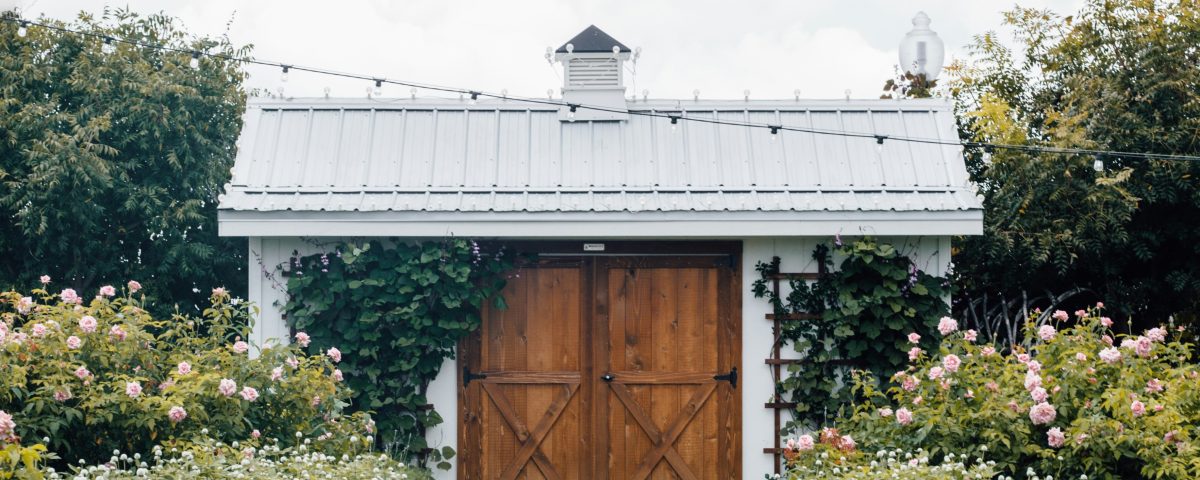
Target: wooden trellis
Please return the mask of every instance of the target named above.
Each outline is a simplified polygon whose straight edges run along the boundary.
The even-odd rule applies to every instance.
[[[787,359],[781,358],[783,327],[784,322],[803,321],[819,319],[820,313],[788,312],[778,305],[774,307],[775,312],[766,315],[766,319],[772,322],[773,342],[771,357],[764,362],[771,367],[773,383],[776,387],[772,401],[764,404],[764,408],[772,409],[774,418],[774,432],[773,447],[763,449],[763,453],[773,455],[774,473],[781,473],[783,456],[780,433],[783,425],[783,410],[796,409],[796,402],[784,402],[779,398],[778,385],[782,379],[783,366],[804,363],[802,359]],[[765,277],[770,281],[775,298],[783,298],[781,294],[781,283],[785,281],[815,281],[827,273],[824,262],[818,262],[818,272],[792,273],[779,272],[780,257],[773,257],[772,263],[776,271]]]

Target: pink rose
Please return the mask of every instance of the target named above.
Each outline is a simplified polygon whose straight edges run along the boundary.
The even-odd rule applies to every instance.
[[[251,433],[251,437],[254,439],[257,439],[261,437],[261,433],[258,429],[254,429]]]
[[[237,386],[235,381],[231,379],[223,379],[219,382],[218,391],[221,395],[228,397],[232,396],[236,392]]]
[[[169,409],[168,416],[169,420],[173,423],[179,423],[187,417],[187,413],[185,409],[181,406],[174,406]]]
[[[1068,320],[1069,316],[1065,311],[1061,310],[1057,310],[1052,314],[1052,318],[1059,321],[1064,321]]]
[[[950,354],[943,358],[942,364],[946,371],[953,373],[958,371],[961,365],[961,360],[955,354]]]
[[[1039,361],[1035,360],[1031,360],[1025,364],[1029,372],[1040,373],[1042,365]]]
[[[249,350],[249,346],[246,342],[238,340],[240,341],[235,342],[232,348],[236,353],[241,354],[245,353]]]
[[[982,348],[980,354],[985,357],[989,356],[994,355],[996,352],[995,348],[989,345]]]
[[[1144,357],[1148,357],[1153,347],[1153,342],[1148,338],[1144,336],[1139,336],[1136,341],[1135,346],[1135,353],[1139,356]]]
[[[1102,337],[1102,341],[1106,344],[1110,346],[1114,345],[1113,344],[1113,339],[1111,336],[1107,335],[1103,335]]]
[[[142,392],[142,387],[139,382],[127,382],[125,392],[129,397],[134,398],[138,397]]]
[[[915,376],[906,376],[902,384],[902,388],[907,391],[914,391],[921,381]]]
[[[1056,337],[1057,333],[1054,327],[1048,324],[1046,325],[1042,325],[1038,330],[1038,336],[1044,341],[1051,341]]]
[[[1106,305],[1102,302],[1097,302],[1096,304],[1096,308],[1099,309],[1103,309],[1105,306]]]
[[[1115,363],[1120,360],[1122,355],[1118,349],[1110,347],[1100,351],[1099,356],[1103,361],[1110,364]]]
[[[177,367],[177,371],[179,375],[186,375],[192,372],[192,368],[189,362],[184,361],[179,363]]]
[[[1113,325],[1113,321],[1108,317],[1101,317],[1100,319],[1102,326],[1107,327],[1105,328],[1110,327]]]
[[[34,302],[31,297],[26,296],[21,298],[17,303],[17,307],[18,313],[24,315],[29,313],[33,310]]]
[[[244,400],[252,402],[256,400],[260,396],[256,389],[252,387],[247,386],[242,389],[240,395]]]
[[[1086,354],[1079,352],[1080,353],[1076,353],[1075,358],[1078,362],[1084,362],[1088,359],[1087,358]]]
[[[1153,393],[1162,392],[1164,388],[1161,382],[1156,378],[1154,378],[1147,382],[1147,386],[1144,390],[1149,393]]]
[[[282,367],[275,367],[272,371],[270,378],[273,381],[279,381],[283,375],[283,371]]]
[[[94,333],[96,330],[98,325],[97,320],[93,317],[89,315],[84,315],[79,321],[79,325],[81,330],[85,333]]]
[[[1163,410],[1165,408],[1163,405],[1159,404],[1155,404],[1153,408],[1153,409],[1155,412],[1159,412]]]
[[[1146,332],[1146,337],[1155,342],[1161,342],[1165,341],[1166,337],[1166,330],[1162,328],[1156,327],[1151,329]]]
[[[958,330],[958,322],[954,319],[950,317],[942,317],[939,321],[938,327],[938,331],[944,336],[948,335],[953,332]]]
[[[914,332],[909,334],[908,334],[907,338],[910,343],[915,344],[919,343],[921,336]]]
[[[886,418],[891,416],[893,414],[893,410],[891,408],[887,407],[882,407],[884,408],[879,409],[879,413],[880,417]]]
[[[1075,316],[1081,318],[1085,318],[1088,314],[1086,310],[1084,310],[1080,309],[1075,312]]]
[[[74,375],[81,380],[89,378],[91,375],[90,371],[85,366],[81,366],[74,371]]]
[[[77,294],[75,290],[69,288],[61,291],[59,295],[62,302],[69,304],[73,304],[77,303],[80,299]]]
[[[110,285],[104,285],[99,290],[99,296],[110,297],[117,295],[114,287]]]
[[[935,366],[930,369],[928,374],[928,378],[932,380],[938,379],[942,377],[944,373],[943,367],[937,367]]]
[[[130,280],[127,284],[127,287],[130,293],[135,293],[141,289],[142,285],[138,282],[134,280]]]
[[[67,347],[72,350],[77,349],[81,347],[82,342],[80,338],[76,336],[69,336],[66,342]]]
[[[916,361],[924,351],[918,347],[912,347],[908,353],[908,357],[910,361]]]
[[[160,391],[164,391],[174,386],[176,381],[172,378],[168,378],[168,379],[159,384],[158,388]]]
[[[222,287],[212,288],[212,296],[215,297],[222,297],[227,295],[227,292],[225,288]]]
[[[320,405],[321,401],[320,397],[318,396],[314,396],[310,402],[311,406],[315,407],[319,405]]]
[[[47,335],[48,331],[45,325],[41,323],[36,323],[31,326],[30,333],[33,337],[38,338],[44,337]]]
[[[964,339],[969,342],[975,342],[977,338],[977,331],[973,329],[970,329],[965,331],[964,335]]]
[[[1046,390],[1042,387],[1035,387],[1030,393],[1032,399],[1036,402],[1043,402],[1047,400],[1048,394]]]
[[[923,399],[923,397],[922,396],[918,396],[914,398],[913,398],[912,402],[914,405],[918,405],[922,403]]]
[[[913,416],[911,411],[906,408],[902,407],[895,412],[897,422],[901,425],[909,425],[913,420]]]
[[[849,434],[841,436],[838,442],[838,448],[846,451],[853,450],[856,446],[856,442]]]
[[[805,451],[812,450],[815,446],[815,442],[813,437],[809,434],[799,435],[797,442],[796,443],[797,450],[801,451]]]
[[[54,393],[53,398],[57,401],[61,403],[66,401],[73,397],[70,391],[65,389],[63,390],[56,390]]]
[[[1024,364],[1028,363],[1031,359],[1031,356],[1025,353],[1021,353],[1016,356],[1018,362]]]
[[[1048,444],[1050,447],[1057,448],[1061,447],[1065,441],[1065,436],[1059,427],[1055,427],[1050,429],[1047,433],[1048,439]]]
[[[1080,445],[1089,437],[1088,435],[1084,433],[1079,433],[1075,438],[1075,442]]]
[[[333,362],[337,363],[341,361],[342,355],[340,351],[336,347],[332,347],[327,350],[326,354],[331,358]]]
[[[109,336],[119,341],[122,341],[126,338],[127,334],[121,327],[120,325],[115,325],[110,328]]]
[[[339,370],[341,369],[335,369],[331,375],[334,380],[339,382],[343,381],[343,373]]]
[[[964,398],[971,399],[973,399],[975,396],[972,389],[968,389],[966,393],[964,394]]]
[[[1031,407],[1029,412],[1029,416],[1034,425],[1040,425],[1047,424],[1055,420],[1056,416],[1056,409],[1050,404],[1045,402],[1041,402]]]
[[[1131,410],[1134,417],[1139,417],[1145,414],[1146,410],[1145,405],[1142,401],[1134,400],[1131,404]]]
[[[17,437],[15,434],[16,425],[11,415],[0,409],[0,443],[15,441]]]
[[[310,343],[311,340],[309,335],[303,331],[299,332],[295,335],[296,342],[302,347],[307,347]]]
[[[1042,377],[1036,373],[1031,371],[1026,373],[1024,384],[1026,390],[1031,391],[1035,388],[1042,386]]]
[[[988,390],[994,392],[998,392],[999,390],[999,384],[994,381],[989,381],[985,386]]]
[[[40,283],[44,285],[49,284],[51,281],[51,277],[47,275],[41,275],[40,278]]]
[[[289,357],[285,362],[292,368],[294,369],[298,367],[299,363],[299,361],[294,357]]]

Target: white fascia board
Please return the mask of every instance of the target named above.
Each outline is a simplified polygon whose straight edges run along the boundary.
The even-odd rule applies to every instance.
[[[450,236],[509,238],[726,238],[853,235],[901,236],[910,235],[982,235],[982,210],[887,212],[726,212],[707,214],[692,212],[655,212],[602,214],[592,212],[570,213],[355,212],[265,212],[219,211],[219,235],[228,237],[361,236],[441,237]]]

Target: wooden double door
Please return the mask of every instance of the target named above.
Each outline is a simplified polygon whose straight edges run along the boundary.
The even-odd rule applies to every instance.
[[[740,277],[735,244],[691,245],[689,255],[544,256],[519,268],[503,292],[508,308],[485,310],[481,328],[460,346],[459,477],[466,479],[740,479],[740,398],[736,368],[740,354]]]

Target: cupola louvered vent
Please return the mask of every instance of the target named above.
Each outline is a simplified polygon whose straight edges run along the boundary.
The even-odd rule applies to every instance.
[[[567,79],[567,87],[613,87],[620,86],[620,64],[615,58],[574,58],[569,60],[566,67]]]

